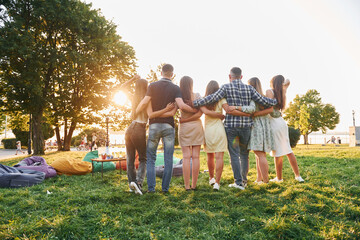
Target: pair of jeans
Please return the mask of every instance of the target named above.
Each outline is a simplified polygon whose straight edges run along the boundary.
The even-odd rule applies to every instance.
[[[243,127],[245,128],[237,127],[231,128],[225,128],[228,142],[228,148],[231,160],[231,164],[234,176],[235,183],[238,185],[245,186],[247,182],[247,177],[249,169],[249,155],[248,144],[250,139],[251,131],[251,127]]]
[[[127,159],[127,174],[129,183],[134,182],[138,183],[141,187],[144,180],[146,171],[146,123],[139,123],[134,121],[127,129],[125,135],[125,139]],[[136,150],[139,157],[139,166],[136,174],[135,164]]]
[[[149,125],[149,134],[147,144],[147,174],[148,192],[155,192],[156,180],[155,164],[156,158],[156,154],[158,145],[161,138],[164,148],[164,171],[162,181],[162,191],[165,192],[169,191],[169,187],[172,175],[173,167],[173,158],[175,138],[175,130],[170,124],[166,123],[154,123]]]

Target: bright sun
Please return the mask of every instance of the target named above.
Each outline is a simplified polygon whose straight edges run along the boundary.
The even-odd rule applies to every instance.
[[[114,95],[114,99],[113,99],[116,104],[124,106],[128,104],[128,99],[125,93],[121,91],[120,91]]]

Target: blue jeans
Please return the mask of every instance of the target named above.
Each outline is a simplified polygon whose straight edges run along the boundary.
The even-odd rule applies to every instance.
[[[230,154],[232,170],[233,170],[234,178],[236,184],[244,186],[247,182],[247,178],[249,167],[249,155],[248,144],[250,139],[251,129],[250,127],[241,128],[239,127],[235,127],[233,128],[225,128],[227,136],[228,144],[228,149]]]
[[[147,159],[147,177],[148,191],[152,192],[155,191],[156,181],[156,177],[155,166],[157,147],[161,138],[164,146],[164,171],[162,181],[162,191],[165,192],[169,191],[169,187],[172,175],[173,167],[173,158],[175,138],[175,130],[170,124],[164,123],[154,123],[149,125],[149,134],[147,144],[147,153],[146,151]]]

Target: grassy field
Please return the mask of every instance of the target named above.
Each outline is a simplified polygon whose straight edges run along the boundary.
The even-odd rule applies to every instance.
[[[284,182],[279,184],[257,185],[252,184],[255,178],[254,154],[250,155],[249,185],[244,192],[226,186],[234,181],[227,154],[220,192],[214,192],[208,184],[208,175],[203,171],[207,169],[205,153],[201,154],[201,172],[197,191],[185,192],[182,178],[173,178],[169,195],[160,194],[161,180],[157,179],[157,193],[140,196],[128,192],[126,172],[122,173],[120,185],[118,171],[105,173],[103,182],[99,173],[93,177],[89,174],[84,176],[60,176],[45,181],[39,185],[28,188],[14,189],[0,189],[0,239],[360,239],[360,233],[360,149],[344,147],[301,146],[294,149],[305,183],[296,183],[288,161],[284,161]],[[82,152],[48,153],[45,158],[49,163],[58,158],[81,158],[86,154]],[[271,177],[275,177],[273,159],[268,156]],[[7,165],[15,164],[19,159],[0,162]],[[181,151],[177,150],[176,155],[181,158]]]

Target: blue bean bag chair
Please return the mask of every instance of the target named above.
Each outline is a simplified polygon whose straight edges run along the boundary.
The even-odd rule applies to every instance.
[[[55,169],[47,164],[44,158],[39,156],[33,156],[24,159],[14,166],[15,167],[23,169],[28,169],[43,172],[45,173],[45,178],[48,178],[55,177],[57,174]]]
[[[25,169],[18,169],[20,168],[11,167],[0,164],[0,188],[11,188],[28,187],[43,182],[45,178],[45,174],[46,173],[33,170]]]

